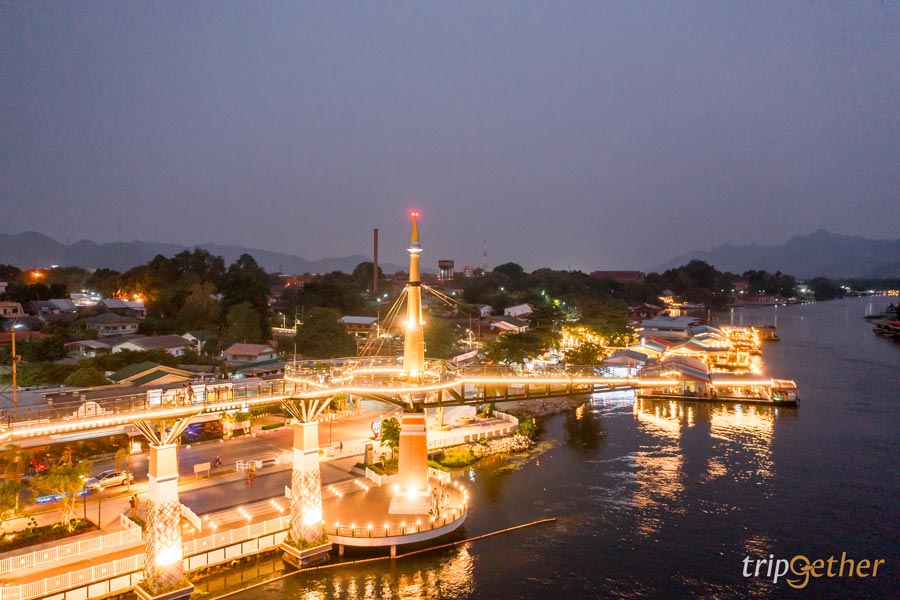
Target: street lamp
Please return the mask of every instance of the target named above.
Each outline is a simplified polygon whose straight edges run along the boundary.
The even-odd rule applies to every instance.
[[[18,318],[14,318],[13,325],[11,332],[11,363],[12,395],[13,403],[14,417],[18,417],[18,404],[17,381],[17,363],[19,358],[16,353],[16,330],[24,325],[18,324]]]

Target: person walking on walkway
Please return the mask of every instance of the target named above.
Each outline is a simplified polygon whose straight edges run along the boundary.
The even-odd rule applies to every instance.
[[[131,512],[130,514],[132,518],[137,517],[139,500],[136,494],[132,496],[129,502],[131,508]]]

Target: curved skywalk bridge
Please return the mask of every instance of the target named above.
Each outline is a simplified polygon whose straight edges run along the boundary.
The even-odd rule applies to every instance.
[[[152,402],[148,395],[132,395],[93,400],[74,400],[45,407],[31,407],[18,415],[7,414],[0,427],[0,444],[12,442],[18,439],[111,427],[145,421],[182,420],[206,413],[215,413],[281,403],[292,400],[325,400],[340,394],[349,394],[393,404],[414,410],[422,408],[511,401],[634,387],[638,384],[637,378],[610,378],[596,373],[594,367],[552,368],[529,374],[520,374],[505,366],[482,366],[458,367],[445,361],[427,361],[423,372],[417,377],[405,376],[397,360],[389,358],[343,358],[327,360],[300,361],[286,366],[284,379],[233,385],[223,390],[221,381],[208,385],[191,396]]]

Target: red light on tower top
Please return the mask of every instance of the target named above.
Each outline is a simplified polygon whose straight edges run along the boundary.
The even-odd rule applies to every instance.
[[[416,209],[414,209],[409,211],[409,217],[412,219],[418,219],[420,216],[420,212]]]

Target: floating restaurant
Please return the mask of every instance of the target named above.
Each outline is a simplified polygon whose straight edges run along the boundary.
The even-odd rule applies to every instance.
[[[790,406],[798,404],[798,396],[796,383],[789,380],[778,380],[764,375],[751,373],[733,373],[711,372],[703,361],[683,356],[677,356],[663,360],[660,364],[647,367],[640,374],[641,385],[637,391],[638,397],[651,398],[670,398],[760,403]]]

